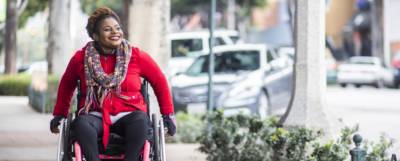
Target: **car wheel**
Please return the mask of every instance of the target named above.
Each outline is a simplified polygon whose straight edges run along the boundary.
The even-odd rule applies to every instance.
[[[270,112],[270,108],[269,99],[266,93],[264,91],[260,93],[258,100],[258,106],[257,110],[258,114],[259,115],[261,119],[265,119],[269,114]]]
[[[348,85],[344,83],[340,83],[340,86],[344,88]]]
[[[357,88],[360,88],[362,86],[359,84],[355,84],[356,89]]]
[[[383,80],[378,80],[375,85],[376,88],[383,88],[384,86]]]

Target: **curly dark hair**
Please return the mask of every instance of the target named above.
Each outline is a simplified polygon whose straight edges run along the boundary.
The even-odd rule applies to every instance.
[[[97,8],[90,16],[87,23],[86,29],[89,36],[93,39],[93,35],[94,33],[98,34],[99,32],[99,25],[102,21],[103,20],[110,17],[114,18],[120,25],[121,23],[119,16],[113,11],[110,8],[106,7],[99,7],[101,8]]]

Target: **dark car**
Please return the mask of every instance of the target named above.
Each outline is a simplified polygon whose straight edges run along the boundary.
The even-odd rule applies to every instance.
[[[268,48],[266,45],[244,44],[239,45],[231,45],[215,47],[215,74],[213,78],[214,86],[214,101],[213,108],[224,108],[225,114],[233,114],[241,112],[251,114],[256,114],[262,117],[272,114],[282,114],[288,105],[290,99],[292,86],[292,61],[288,61],[286,57],[279,57],[272,48]],[[208,56],[199,56],[185,73],[173,77],[171,81],[174,103],[177,110],[184,110],[190,113],[197,112],[205,112],[206,108],[208,85]]]

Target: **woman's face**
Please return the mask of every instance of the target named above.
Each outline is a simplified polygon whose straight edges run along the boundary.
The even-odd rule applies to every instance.
[[[95,40],[99,42],[102,47],[106,49],[114,49],[119,47],[122,41],[123,37],[123,33],[122,29],[119,24],[114,18],[110,17],[105,19],[100,23],[100,24],[98,32],[98,36],[96,33],[95,38]]]

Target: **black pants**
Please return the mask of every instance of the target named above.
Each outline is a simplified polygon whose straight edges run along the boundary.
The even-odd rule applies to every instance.
[[[138,161],[139,159],[140,153],[145,141],[150,124],[147,114],[141,111],[137,110],[121,118],[110,127],[110,130],[125,138],[125,161]],[[73,121],[72,125],[72,129],[76,135],[77,140],[82,148],[83,153],[87,161],[100,161],[99,157],[98,144],[98,140],[102,135],[103,131],[102,122],[101,118],[95,116],[88,114],[90,115],[80,115]]]

